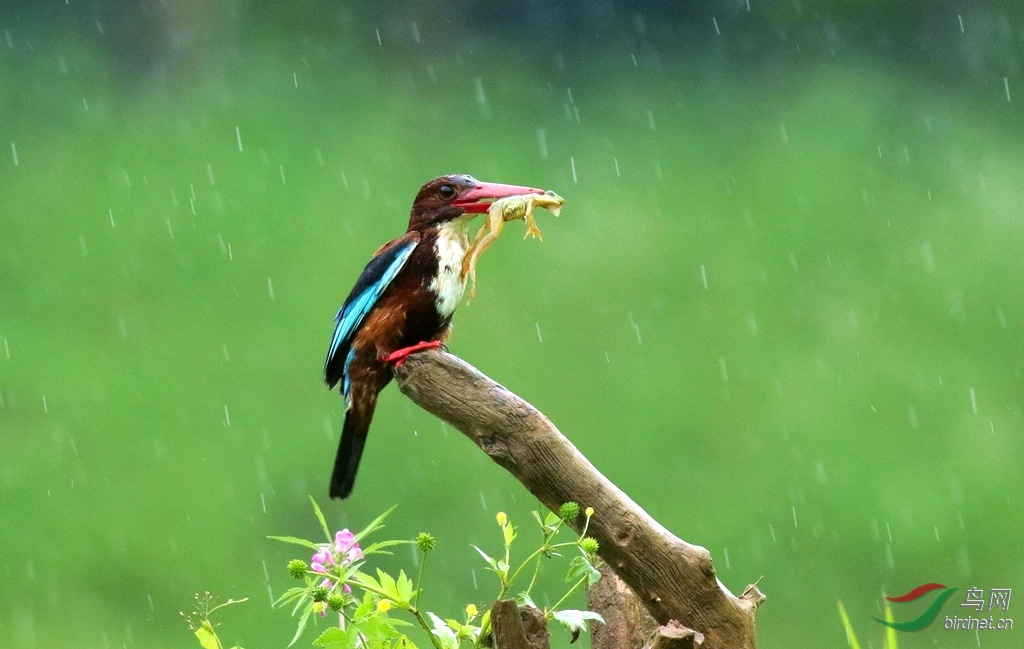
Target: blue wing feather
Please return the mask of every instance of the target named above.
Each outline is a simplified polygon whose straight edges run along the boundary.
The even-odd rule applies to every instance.
[[[375,305],[380,297],[403,267],[417,244],[417,240],[413,239],[389,247],[371,261],[363,271],[345,302],[334,318],[335,326],[324,367],[325,380],[331,388],[341,379],[343,392],[347,397],[348,387],[348,366],[351,361],[351,343],[362,322]]]

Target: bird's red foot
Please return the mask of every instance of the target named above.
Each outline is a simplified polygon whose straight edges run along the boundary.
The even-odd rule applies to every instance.
[[[396,350],[389,354],[378,359],[381,363],[393,363],[396,369],[400,367],[409,355],[425,350],[438,348],[443,346],[442,341],[421,342],[414,345]]]

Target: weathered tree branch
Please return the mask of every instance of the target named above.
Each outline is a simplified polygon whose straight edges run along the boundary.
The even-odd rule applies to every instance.
[[[590,622],[588,626],[592,635],[592,649],[638,649],[650,645],[659,625],[649,613],[643,603],[608,565],[604,564],[599,569],[602,579],[588,589],[588,609],[601,614],[605,623]]]
[[[543,613],[535,608],[527,606],[519,607],[513,599],[495,601],[491,608],[491,625],[493,644],[497,649],[550,649],[549,637]]]
[[[755,585],[750,585],[738,599],[717,579],[708,550],[688,543],[670,533],[599,472],[538,410],[460,359],[444,352],[426,352],[410,356],[395,374],[401,391],[417,404],[461,431],[523,484],[540,501],[555,512],[567,500],[595,510],[588,532],[600,543],[600,555],[641,600],[654,618],[664,626],[672,620],[705,636],[701,649],[751,649],[755,648],[754,620],[757,607],[766,598]]]

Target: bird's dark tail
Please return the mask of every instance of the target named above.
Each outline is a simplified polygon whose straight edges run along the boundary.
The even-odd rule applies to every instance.
[[[352,491],[358,467],[363,450],[372,416],[372,409],[368,414],[353,407],[346,413],[330,483],[330,497],[343,499],[349,496]]]

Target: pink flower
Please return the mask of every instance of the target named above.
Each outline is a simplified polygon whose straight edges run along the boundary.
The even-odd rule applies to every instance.
[[[336,532],[334,545],[336,552],[340,555],[339,559],[341,563],[351,563],[362,558],[363,554],[353,533],[347,529]]]
[[[312,557],[310,567],[312,572],[327,576],[321,581],[320,586],[329,590],[335,589],[345,571],[341,568],[363,558],[363,554],[353,533],[348,528],[337,532],[333,543],[322,545]],[[341,582],[341,589],[347,596],[353,592],[349,584]],[[325,615],[327,611],[321,610],[321,616]]]

